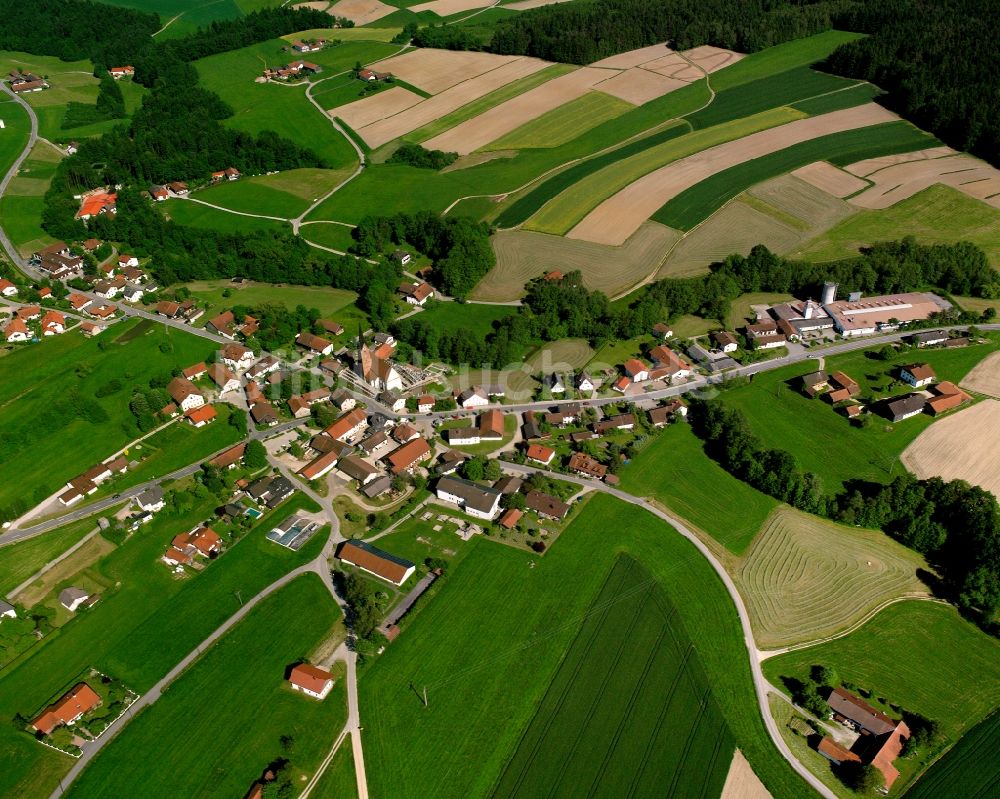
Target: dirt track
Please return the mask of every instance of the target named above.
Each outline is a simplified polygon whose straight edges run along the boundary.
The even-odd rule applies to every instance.
[[[981,487],[1000,498],[1000,401],[989,399],[939,420],[923,432],[902,454],[901,461],[919,478],[940,477],[945,480],[962,479]]]
[[[568,233],[569,238],[619,246],[646,220],[670,199],[718,172],[753,159],[779,151],[795,144],[833,133],[894,121],[899,118],[877,104],[869,104],[796,121],[713,147],[662,167],[642,177],[600,204]]]

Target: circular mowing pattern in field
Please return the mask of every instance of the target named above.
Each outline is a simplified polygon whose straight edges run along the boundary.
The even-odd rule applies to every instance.
[[[919,557],[879,532],[845,527],[787,508],[779,508],[770,516],[739,571],[739,578],[749,609],[758,644],[765,649],[825,637],[845,628],[887,600],[909,593],[926,591],[925,586],[916,578],[916,569],[922,565]]]

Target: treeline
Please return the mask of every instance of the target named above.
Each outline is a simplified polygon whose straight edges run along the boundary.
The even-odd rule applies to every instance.
[[[457,153],[438,150],[428,150],[418,144],[406,143],[400,145],[388,160],[388,163],[404,164],[420,168],[439,170],[455,162],[458,157]]]
[[[996,56],[996,44],[1000,37],[1000,21],[995,4],[976,0],[869,0],[854,6],[838,23],[847,28],[872,33],[869,37],[839,47],[822,68],[841,75],[869,80],[889,93],[880,101],[957,149],[970,151],[1000,166],[1000,68]]]
[[[784,450],[766,448],[751,431],[744,415],[720,401],[692,400],[688,417],[696,434],[705,441],[705,452],[729,473],[770,496],[808,512],[830,517],[843,523],[884,530],[887,534],[924,555],[941,574],[943,593],[961,607],[981,614],[989,622],[1000,609],[1000,507],[992,493],[958,479],[948,482],[935,477],[922,481],[907,473],[887,485],[857,481],[837,495],[826,495],[816,474],[803,471],[792,454]]]
[[[687,49],[706,43],[743,52],[754,52],[776,44],[814,34],[833,27],[834,15],[852,5],[852,0],[838,0],[804,3],[787,0],[579,0],[570,4],[557,4],[530,10],[498,22],[489,47],[492,52],[503,54],[523,54],[556,61],[585,64],[625,51],[664,42],[676,49]]]
[[[490,243],[491,230],[488,225],[465,217],[442,217],[430,211],[421,211],[416,213],[364,218],[352,232],[356,244],[351,248],[354,252],[366,256],[383,254],[394,245],[407,243],[434,262],[433,279],[436,285],[447,294],[459,298],[464,297],[495,264],[495,256]]]
[[[394,323],[394,335],[429,357],[460,364],[499,366],[517,360],[527,345],[569,337],[585,338],[596,348],[611,340],[629,339],[648,332],[655,323],[689,314],[722,321],[728,317],[731,302],[742,294],[754,292],[791,293],[801,297],[819,297],[825,280],[837,281],[842,295],[854,290],[872,294],[908,291],[934,287],[964,296],[1000,297],[1000,277],[990,266],[985,254],[973,244],[921,245],[910,239],[874,244],[856,257],[829,263],[809,263],[782,258],[759,244],[747,256],[733,255],[713,267],[708,275],[690,278],[668,278],[647,286],[627,307],[613,307],[603,293],[585,289],[580,272],[569,273],[560,281],[534,280],[517,312],[496,322],[493,331],[483,339],[472,338],[459,331],[441,331],[416,316]],[[951,313],[956,322],[961,319],[957,310]]]

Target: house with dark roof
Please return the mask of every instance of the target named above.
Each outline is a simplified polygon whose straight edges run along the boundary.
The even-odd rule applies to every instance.
[[[923,410],[927,400],[922,394],[909,394],[902,397],[887,402],[884,406],[885,414],[891,421],[896,422],[902,421],[920,414]]]
[[[567,516],[571,506],[548,494],[533,489],[526,495],[525,500],[526,507],[536,513],[539,517],[557,520],[562,520]]]
[[[435,489],[436,495],[439,499],[456,505],[472,516],[488,520],[495,518],[499,510],[499,505],[502,494],[496,488],[483,486],[463,479],[446,476],[439,479]]]
[[[286,477],[278,475],[276,476],[266,476],[257,480],[246,489],[246,493],[251,497],[272,509],[289,497],[294,493],[295,487]]]

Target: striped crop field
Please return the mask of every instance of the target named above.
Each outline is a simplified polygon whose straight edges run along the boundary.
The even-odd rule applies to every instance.
[[[771,514],[738,570],[737,581],[747,602],[757,643],[765,649],[818,639],[835,633],[858,621],[886,601],[910,593],[925,594],[927,589],[917,577],[917,570],[925,565],[920,556],[880,532],[847,527],[783,506]]]
[[[536,797],[623,796],[645,797],[718,796],[736,745],[711,693],[693,645],[654,579],[634,559],[618,558],[495,789],[494,798]]]

